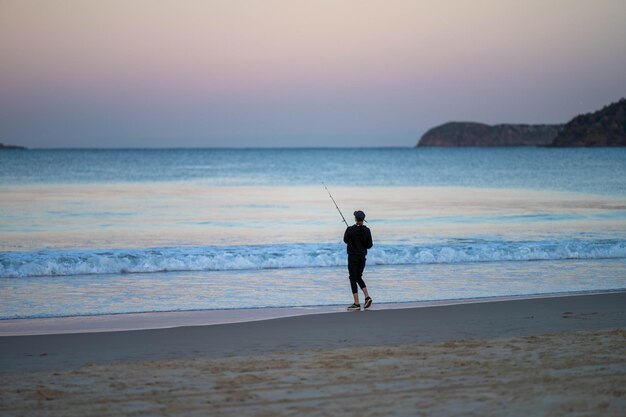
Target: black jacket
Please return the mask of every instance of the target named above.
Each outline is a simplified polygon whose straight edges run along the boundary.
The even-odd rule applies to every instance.
[[[350,255],[354,255],[365,256],[367,253],[367,249],[370,249],[373,245],[371,233],[368,227],[364,225],[358,226],[359,225],[354,225],[347,228],[344,234],[344,241],[347,245],[347,253]]]

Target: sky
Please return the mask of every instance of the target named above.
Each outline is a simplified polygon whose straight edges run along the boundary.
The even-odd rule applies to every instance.
[[[70,147],[227,147],[414,146],[426,129],[450,121],[475,121],[489,123],[563,123],[580,113],[594,111],[626,95],[626,0],[379,0],[0,0],[0,142],[39,148]]]

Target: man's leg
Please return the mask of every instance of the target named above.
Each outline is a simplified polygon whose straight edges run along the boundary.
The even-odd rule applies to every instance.
[[[359,259],[358,268],[357,274],[358,274],[357,282],[359,286],[363,292],[365,296],[365,297],[369,297],[366,285],[363,280],[362,277],[364,271],[366,260],[365,256],[361,259]]]
[[[353,259],[349,256],[348,261],[349,279],[354,300],[354,304],[359,305],[358,290],[357,284],[359,269],[359,264]]]
[[[358,282],[361,289],[362,290],[365,297],[365,308],[369,308],[370,305],[371,307],[372,302],[371,298],[369,296],[367,288],[362,278],[362,276],[365,266],[366,260],[365,256],[360,264],[359,275],[359,280]]]

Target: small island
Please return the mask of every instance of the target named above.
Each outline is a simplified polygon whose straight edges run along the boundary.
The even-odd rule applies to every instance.
[[[22,149],[26,149],[28,148],[20,146],[14,145],[7,145],[0,143],[0,150],[11,150]]]
[[[490,125],[473,122],[449,122],[431,129],[426,132],[419,141],[417,147],[488,147],[511,146],[545,146],[551,144],[563,126],[562,124],[547,124],[539,125],[517,124],[508,124]]]
[[[565,124],[500,124],[491,126],[486,124],[473,122],[450,122],[430,129],[421,138],[416,146],[421,147],[490,147],[523,146],[578,147],[626,146],[626,97],[605,107],[598,111],[577,116]]]

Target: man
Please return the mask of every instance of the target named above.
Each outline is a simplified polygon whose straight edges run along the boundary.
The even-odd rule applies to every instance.
[[[354,212],[356,224],[347,228],[344,234],[344,241],[347,245],[349,278],[354,300],[354,304],[348,307],[348,311],[360,311],[361,308],[359,300],[357,284],[364,293],[365,299],[364,309],[371,307],[372,300],[369,296],[366,286],[362,278],[362,275],[365,267],[367,250],[373,246],[371,233],[368,227],[363,224],[365,217],[365,213],[359,210]]]

